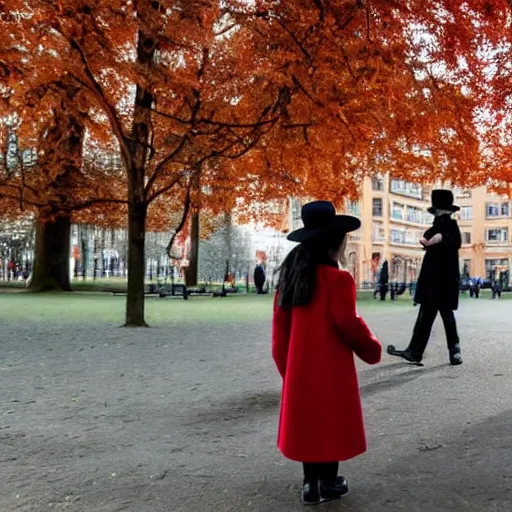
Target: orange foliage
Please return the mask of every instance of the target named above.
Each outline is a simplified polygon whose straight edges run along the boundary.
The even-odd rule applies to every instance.
[[[80,182],[75,196],[87,201],[100,200],[88,214],[98,216],[98,222],[120,223],[122,207],[103,204],[107,199],[126,200],[127,178],[140,171],[133,201],[149,203],[170,192],[179,199],[196,175],[211,193],[194,199],[214,214],[235,207],[241,197],[245,205],[295,195],[321,196],[333,200],[356,195],[363,176],[389,170],[395,177],[418,181],[448,180],[466,185],[480,184],[486,176],[480,169],[480,142],[475,127],[475,113],[480,100],[474,87],[476,43],[463,40],[475,33],[470,18],[463,15],[463,2],[452,1],[395,3],[388,0],[348,1],[301,0],[279,3],[272,0],[259,0],[254,4],[233,0],[176,0],[168,2],[83,1],[3,0],[5,16],[0,19],[0,29],[11,36],[0,41],[0,77],[8,107],[21,116],[20,138],[42,142],[41,130],[63,98],[62,81],[68,85],[64,92],[75,91],[68,114],[78,117],[98,146],[109,146],[114,136],[125,170],[116,180],[102,169]],[[62,155],[48,163],[46,173],[60,173]],[[163,205],[155,225],[166,227],[169,216]],[[457,55],[465,57],[471,73],[461,65]]]

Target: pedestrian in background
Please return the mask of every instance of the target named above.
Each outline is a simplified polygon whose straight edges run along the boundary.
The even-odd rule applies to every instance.
[[[263,294],[264,292],[264,285],[266,280],[266,276],[265,271],[263,267],[260,263],[258,263],[254,271],[254,276],[253,276],[257,294]]]
[[[448,190],[432,190],[432,206],[428,211],[434,215],[433,226],[425,232],[424,237],[419,241],[425,250],[425,254],[417,284],[414,302],[421,305],[409,346],[404,350],[396,350],[392,344],[388,348],[388,354],[399,356],[410,362],[420,363],[427,345],[435,318],[440,313],[445,329],[451,365],[462,365],[462,360],[456,321],[453,311],[458,309],[460,286],[460,273],[458,252],[461,246],[461,235],[456,220],[452,219],[452,214],[460,209],[453,202],[453,193]]]

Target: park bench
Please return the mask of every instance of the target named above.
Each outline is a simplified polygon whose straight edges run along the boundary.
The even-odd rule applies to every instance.
[[[145,286],[145,296],[155,296],[159,295],[159,285],[154,284],[150,284]],[[127,291],[126,287],[122,287],[121,286],[117,287],[114,287],[109,290],[113,295],[126,295]]]
[[[213,291],[213,297],[225,297],[229,294],[235,294],[239,293],[239,292],[238,288],[233,286],[234,287],[226,287],[222,288],[222,287],[217,291]]]
[[[213,296],[214,292],[211,286],[207,287],[208,286],[203,286],[199,287],[193,288],[188,288],[188,292],[189,296]]]
[[[174,284],[168,285],[160,285],[158,290],[159,298],[174,297],[181,297],[185,300],[188,300],[189,296],[189,292],[185,284]]]

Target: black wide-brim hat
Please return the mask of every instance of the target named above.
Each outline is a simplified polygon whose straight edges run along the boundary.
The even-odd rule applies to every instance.
[[[428,210],[429,213],[434,214],[438,210],[444,210],[448,211],[455,212],[460,210],[459,206],[453,204],[454,202],[454,198],[453,194],[450,190],[434,189],[431,194],[431,198],[432,206]]]
[[[325,237],[339,233],[347,233],[358,229],[361,225],[360,220],[354,216],[342,215],[337,215],[334,205],[328,201],[316,201],[305,204],[302,208],[301,217],[305,227],[293,231],[287,237],[288,241],[302,243],[308,240]]]

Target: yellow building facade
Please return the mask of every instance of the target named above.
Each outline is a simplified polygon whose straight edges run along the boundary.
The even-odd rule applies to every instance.
[[[377,277],[378,272],[384,261],[388,261],[390,281],[409,283],[417,279],[423,254],[419,240],[432,221],[432,216],[426,211],[430,205],[430,192],[429,188],[384,176],[384,177],[365,180],[360,201],[346,204],[345,212],[360,217],[362,224],[361,229],[350,236],[347,246],[347,266],[360,288],[372,287]]]
[[[372,287],[382,263],[388,261],[391,281],[410,283],[417,279],[423,256],[423,249],[418,241],[434,219],[427,211],[430,206],[431,187],[385,177],[365,180],[360,201],[346,203],[344,212],[359,217],[363,223],[361,229],[351,234],[347,246],[347,265],[360,288]],[[471,277],[491,278],[496,269],[508,273],[512,256],[512,204],[508,199],[489,194],[484,186],[470,191],[454,189],[455,202],[462,208],[457,215],[460,226],[463,244],[460,253],[461,271],[467,271]],[[290,230],[301,226],[300,211],[301,203],[297,200],[290,200],[287,223]]]
[[[417,278],[423,254],[423,250],[418,241],[432,221],[432,216],[426,211],[430,204],[430,190],[422,186],[386,177],[365,180],[360,201],[346,203],[344,213],[360,217],[362,224],[361,229],[351,234],[347,246],[347,266],[360,288],[372,287],[383,261],[388,261],[389,266],[390,280],[409,283]],[[301,226],[300,211],[301,203],[297,200],[291,200],[288,216],[289,229],[295,229]]]
[[[502,273],[508,286],[510,263],[512,255],[512,245],[511,241],[512,227],[512,206],[509,198],[489,193],[484,186],[468,191],[454,191],[457,203],[461,208],[459,215],[459,221],[463,244],[460,253],[461,262],[471,276],[492,279],[497,269]]]

